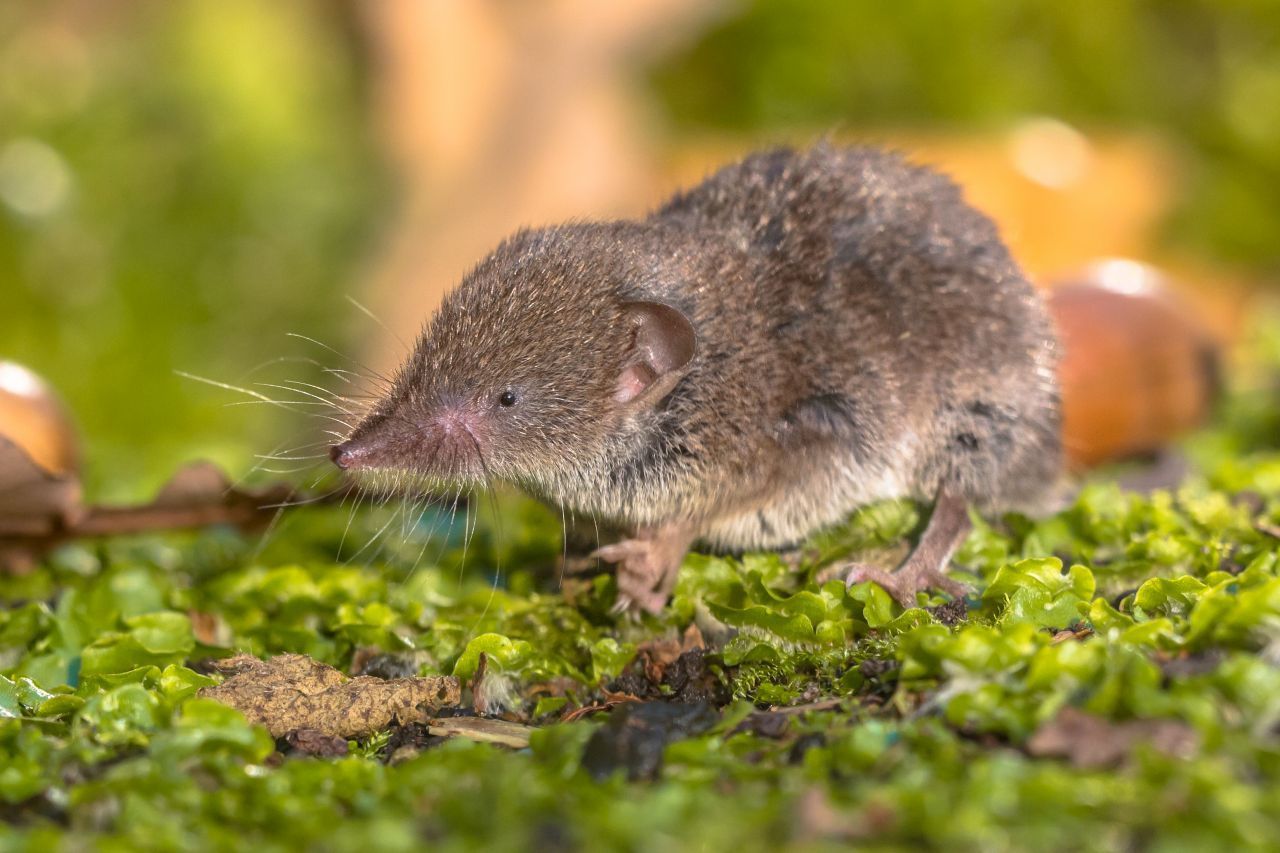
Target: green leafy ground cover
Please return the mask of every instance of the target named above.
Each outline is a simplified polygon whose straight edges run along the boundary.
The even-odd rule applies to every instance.
[[[1194,850],[1280,846],[1280,453],[1265,448],[1275,434],[1275,401],[1255,395],[1230,405],[1221,428],[1192,442],[1196,471],[1179,490],[1139,497],[1104,481],[1087,486],[1064,513],[1039,521],[1012,517],[981,525],[955,558],[975,590],[963,608],[936,597],[904,611],[874,585],[816,581],[819,562],[846,552],[891,561],[920,526],[920,511],[901,502],[870,507],[818,542],[799,572],[774,555],[690,556],[672,604],[660,618],[615,617],[611,576],[558,579],[559,518],[523,501],[476,502],[474,533],[465,543],[463,518],[430,511],[414,526],[388,509],[359,512],[348,531],[348,509],[299,510],[261,547],[228,532],[66,548],[35,575],[0,580],[0,849],[406,849],[419,847],[519,849],[824,848],[856,841],[873,848]],[[405,749],[404,729],[352,743],[345,758],[302,755],[196,691],[217,681],[206,662],[234,651],[305,653],[346,670],[373,648],[416,673],[471,676],[485,652],[487,694],[510,716],[538,727],[527,750],[421,737]],[[657,779],[599,778],[583,766],[584,745],[611,715],[573,713],[621,695],[711,702],[710,728],[668,744]],[[687,679],[645,677],[645,665],[696,625],[707,647],[684,658]],[[1098,727],[1053,752],[1034,745],[1067,707],[1095,716]],[[1133,721],[1167,721],[1181,736],[1175,748],[1122,727]],[[1081,758],[1084,748],[1114,741],[1114,755],[1099,762]],[[760,711],[801,706],[781,718]],[[389,531],[357,553],[389,519]]]

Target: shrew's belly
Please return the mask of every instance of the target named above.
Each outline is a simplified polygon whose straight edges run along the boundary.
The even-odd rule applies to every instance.
[[[908,466],[884,464],[872,466],[855,458],[852,453],[839,453],[822,460],[822,464],[805,466],[773,493],[765,504],[753,510],[727,515],[711,520],[700,533],[700,538],[715,548],[731,551],[780,548],[793,546],[821,528],[840,522],[859,507],[878,500],[902,497],[921,497],[903,475]]]

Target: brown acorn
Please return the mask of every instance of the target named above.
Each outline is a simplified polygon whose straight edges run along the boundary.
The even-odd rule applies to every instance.
[[[0,360],[0,530],[37,535],[69,522],[81,512],[81,490],[79,470],[80,453],[77,434],[66,408],[50,387],[32,371],[14,362]]]
[[[1107,462],[1151,454],[1167,446],[1173,439],[1206,421],[1221,383],[1220,346],[1203,325],[1175,297],[1161,274],[1151,267],[1131,260],[1107,259],[1050,285],[1049,306],[1064,348],[1060,374],[1063,402],[1063,435],[1069,466],[1076,471]]]

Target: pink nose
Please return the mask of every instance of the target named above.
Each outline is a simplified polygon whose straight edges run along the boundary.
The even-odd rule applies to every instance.
[[[343,442],[343,443],[331,446],[329,454],[331,459],[335,466],[342,470],[346,470],[354,464],[356,459],[356,455],[352,450],[350,442]]]
[[[454,440],[466,440],[475,436],[477,424],[474,414],[470,411],[461,407],[449,406],[444,406],[437,410],[432,421],[444,438]]]

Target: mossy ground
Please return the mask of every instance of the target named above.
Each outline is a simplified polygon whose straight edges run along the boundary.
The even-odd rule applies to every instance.
[[[343,543],[371,541],[393,512],[337,510],[297,510],[265,546],[227,532],[66,548],[35,575],[0,580],[0,849],[356,848],[725,849],[936,846],[952,849],[1212,849],[1277,847],[1280,836],[1280,454],[1273,451],[1275,400],[1256,394],[1229,404],[1219,427],[1190,444],[1195,471],[1179,489],[1141,497],[1104,481],[1088,485],[1068,510],[1038,522],[1011,516],[979,527],[955,559],[975,591],[964,608],[935,598],[903,611],[877,587],[814,580],[820,561],[850,551],[891,561],[920,526],[919,510],[897,502],[868,508],[812,547],[822,557],[794,570],[776,555],[689,558],[673,601],[662,617],[615,617],[611,577],[558,578],[560,519],[520,499],[477,502],[473,527],[445,512],[394,522],[361,554]],[[376,648],[420,672],[471,676],[485,652],[487,698],[539,728],[525,751],[452,739],[398,750],[402,732],[353,743],[346,758],[298,754],[195,691],[214,680],[202,663],[232,651],[305,653],[344,669]],[[582,767],[583,746],[608,715],[571,713],[628,692],[685,699],[684,686],[644,668],[670,649],[695,624],[708,648],[696,661],[701,692],[718,707],[714,728],[668,745],[657,780],[596,779]],[[1029,744],[1069,706],[1107,721],[1168,720],[1191,738],[1175,751],[1104,726],[1090,738],[1123,740],[1112,760],[1076,766],[1070,744],[1055,757]],[[812,705],[775,726],[746,720],[757,709]]]

